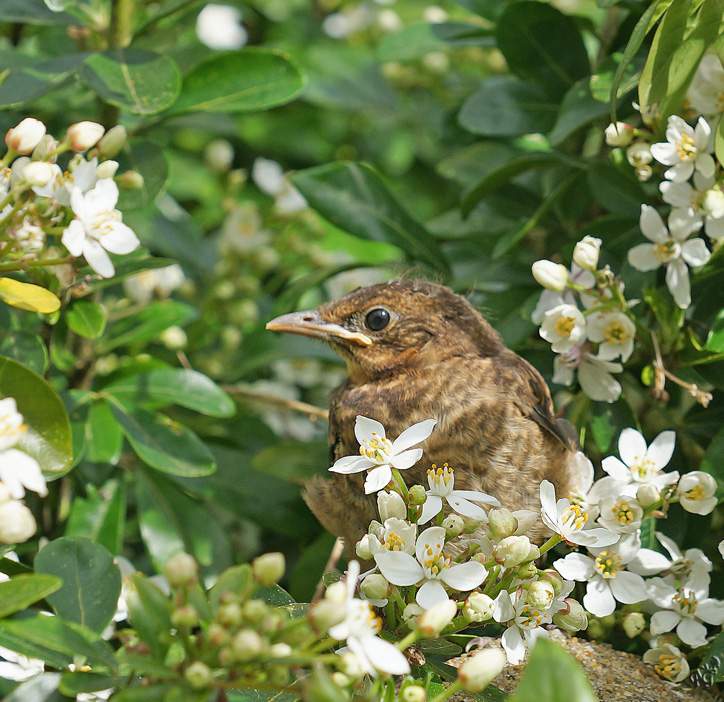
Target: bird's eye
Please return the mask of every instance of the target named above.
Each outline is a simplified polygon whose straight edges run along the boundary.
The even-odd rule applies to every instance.
[[[365,323],[368,328],[373,331],[381,331],[390,323],[390,314],[385,308],[376,308],[367,313],[365,319]]]

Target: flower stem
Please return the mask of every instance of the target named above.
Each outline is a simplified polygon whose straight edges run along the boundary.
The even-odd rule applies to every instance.
[[[32,267],[47,267],[65,264],[71,262],[72,258],[68,257],[62,258],[47,259],[33,260],[24,260],[0,263],[0,272],[12,272],[25,270]]]
[[[540,548],[540,553],[541,555],[546,552],[552,548],[562,540],[560,534],[553,534]]]
[[[391,470],[394,482],[396,487],[398,491],[405,501],[406,504],[409,504],[409,495],[408,490],[403,478],[399,472],[396,468],[392,467]]]
[[[462,682],[458,679],[431,700],[429,702],[443,702],[459,691],[463,688]]]

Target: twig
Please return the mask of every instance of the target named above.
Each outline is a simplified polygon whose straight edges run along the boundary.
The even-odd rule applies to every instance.
[[[324,569],[323,574],[334,571],[338,561],[342,554],[344,546],[344,543],[341,537],[337,537],[334,545]],[[325,588],[323,579],[322,577],[317,585],[312,600],[313,604],[322,598]]]
[[[231,395],[235,395],[262,402],[279,406],[321,419],[328,420],[329,416],[328,410],[300,401],[282,398],[272,395],[257,392],[241,385],[226,385],[221,388]]]
[[[700,390],[695,383],[688,383],[682,380],[665,368],[662,357],[657,337],[654,331],[650,331],[655,357],[653,361],[654,375],[654,384],[653,388],[654,394],[658,399],[665,401],[668,399],[668,394],[665,389],[665,383],[667,379],[687,390],[703,407],[707,407],[713,398],[711,393]]]

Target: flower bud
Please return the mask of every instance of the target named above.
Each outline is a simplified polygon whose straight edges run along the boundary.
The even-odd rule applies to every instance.
[[[113,158],[122,150],[127,142],[127,129],[122,125],[116,125],[106,132],[97,144],[99,156],[103,158]]]
[[[234,149],[231,143],[225,139],[215,139],[208,144],[204,151],[204,159],[206,163],[215,173],[222,174],[227,172],[231,167],[234,157]]]
[[[554,590],[555,596],[557,596],[561,594],[563,583],[563,578],[555,569],[546,569],[540,573],[539,578],[551,584]]]
[[[368,599],[379,600],[388,598],[390,590],[390,584],[381,574],[373,573],[365,577],[360,586],[360,590]]]
[[[113,178],[119,166],[118,162],[114,160],[106,160],[99,164],[96,169],[96,175],[99,180],[102,179]]]
[[[358,658],[350,651],[346,651],[339,656],[339,659],[336,663],[338,669],[346,676],[354,680],[362,678],[366,672],[361,666]]]
[[[442,525],[445,529],[447,538],[452,538],[462,533],[465,528],[465,523],[463,518],[456,513],[452,513],[443,519]]]
[[[219,648],[227,644],[230,638],[229,632],[222,626],[218,623],[212,622],[209,626],[205,633],[206,640],[211,647]]]
[[[171,587],[181,587],[189,584],[196,579],[198,572],[198,565],[195,559],[190,555],[184,552],[178,552],[167,561],[163,569],[163,573]]]
[[[274,658],[285,658],[291,656],[293,651],[290,645],[284,642],[279,642],[271,646],[269,650],[269,655]]]
[[[598,264],[602,240],[591,236],[586,236],[576,244],[573,253],[573,262],[582,269],[594,271]]]
[[[511,512],[518,522],[518,526],[513,535],[517,536],[524,534],[528,531],[538,522],[539,516],[539,512],[523,509],[525,510],[518,510]]]
[[[457,607],[454,601],[449,599],[438,602],[430,608],[424,611],[417,619],[416,626],[424,636],[432,638],[439,635],[442,630],[453,620],[457,613]]]
[[[506,662],[506,655],[498,648],[489,648],[479,652],[462,664],[458,670],[458,677],[466,690],[473,692],[481,691],[491,683],[502,671]]]
[[[527,595],[527,601],[535,608],[541,610],[547,610],[551,605],[555,596],[555,592],[552,584],[543,580],[539,580],[530,584]]]
[[[20,154],[30,154],[39,143],[46,133],[46,126],[39,120],[32,118],[25,118],[16,126],[8,130],[5,139],[6,145],[11,149]]]
[[[215,615],[215,619],[223,626],[232,628],[237,627],[241,624],[243,618],[242,607],[238,602],[231,602],[229,603],[220,604]]]
[[[302,680],[303,689],[302,694],[303,699],[308,700],[314,700],[314,702],[347,702],[349,699],[349,693],[341,687],[332,679],[331,674],[321,667],[315,667],[310,675],[305,676]]]
[[[571,598],[567,598],[563,601],[567,604],[567,608],[553,615],[553,623],[557,626],[571,633],[588,628],[588,618],[582,605],[577,601]]]
[[[53,167],[50,163],[41,161],[32,161],[24,167],[22,172],[24,180],[31,186],[43,187],[50,182],[54,175],[54,171]]]
[[[331,674],[331,678],[333,682],[341,687],[345,687],[349,685],[351,681],[350,678],[340,671],[336,671]]]
[[[11,499],[0,504],[0,543],[11,544],[16,544],[25,542],[35,534],[37,527],[32,513],[23,503],[18,500]]]
[[[518,528],[518,521],[512,513],[505,508],[491,509],[488,513],[488,518],[490,534],[494,537],[501,539],[513,535]]]
[[[422,607],[415,603],[409,603],[404,609],[402,613],[402,618],[410,627],[414,626],[417,619],[424,611]]]
[[[261,636],[255,630],[246,628],[239,631],[232,637],[230,646],[236,660],[242,662],[247,662],[257,657],[264,651],[265,643]]]
[[[616,147],[625,147],[629,145],[633,138],[633,128],[630,124],[619,122],[609,124],[605,130],[605,140],[608,145]]]
[[[535,544],[530,543],[530,546],[528,556],[526,559],[531,561],[536,560],[541,556],[539,547]]]
[[[417,484],[410,487],[409,492],[410,504],[417,506],[424,504],[427,498],[427,496],[424,486]]]
[[[567,284],[569,274],[567,268],[561,264],[558,264],[548,260],[539,260],[532,264],[532,272],[533,276],[538,283],[546,289],[558,292],[564,290]]]
[[[641,168],[649,164],[653,158],[648,144],[642,142],[638,142],[630,145],[626,152],[627,159],[630,165],[637,169]]]
[[[263,586],[269,586],[278,582],[284,574],[285,570],[285,559],[283,554],[279,552],[265,553],[252,561],[252,572],[257,582]]]
[[[406,519],[407,515],[407,507],[402,497],[396,492],[381,491],[378,495],[377,499],[378,509],[381,521],[384,523],[388,518],[395,517],[399,519]]]
[[[126,190],[138,190],[144,187],[145,180],[139,172],[131,170],[128,170],[121,175],[118,180],[121,187]]]
[[[636,494],[636,498],[640,505],[645,509],[657,503],[661,498],[661,494],[658,488],[653,483],[645,483],[639,487]]]
[[[463,616],[468,623],[487,621],[492,618],[495,605],[494,600],[489,596],[483,593],[477,592],[471,592],[465,601],[462,611]]]
[[[58,141],[53,138],[52,135],[46,134],[39,142],[32,153],[32,159],[36,161],[47,161],[53,163],[57,160],[57,155],[48,156],[58,148]]]
[[[702,206],[706,213],[714,219],[719,219],[724,217],[724,193],[719,189],[712,188],[712,189],[707,190],[704,196]]]
[[[355,547],[355,552],[358,557],[363,560],[368,560],[372,559],[373,555],[370,546],[370,534],[365,534],[360,541],[358,541]]]
[[[624,631],[628,638],[633,639],[646,629],[646,622],[643,614],[639,612],[628,612],[623,617],[622,623]]]
[[[400,691],[398,698],[400,702],[425,702],[427,695],[425,688],[418,685],[409,685]]]
[[[464,532],[466,534],[471,534],[477,531],[483,523],[482,521],[475,520],[469,517],[464,516],[463,519],[465,525]]]
[[[516,572],[516,577],[521,580],[526,581],[536,577],[539,571],[536,565],[532,561],[530,562],[524,563],[517,567]]]
[[[212,672],[208,665],[207,665],[201,661],[194,661],[184,672],[184,677],[193,690],[202,690],[208,687],[212,680]]]
[[[159,340],[168,348],[174,350],[182,349],[188,344],[188,338],[184,329],[177,325],[172,325],[163,331],[159,336]]]
[[[104,134],[105,130],[103,126],[97,123],[88,121],[84,121],[73,124],[67,129],[67,136],[70,141],[72,149],[77,152],[82,152],[87,150],[96,145],[100,139]]]
[[[506,568],[511,568],[521,564],[527,560],[531,549],[531,545],[527,536],[509,536],[500,541],[493,550],[493,557],[497,563],[501,564]]]
[[[10,179],[9,184],[11,189],[21,182],[24,178],[23,172],[25,168],[32,160],[26,156],[21,156],[14,161],[10,169]]]
[[[199,618],[197,610],[191,605],[187,604],[174,609],[171,614],[171,623],[176,627],[184,627],[191,628],[198,624]]]
[[[344,603],[347,598],[347,589],[345,583],[340,580],[329,585],[326,589],[324,596],[327,600],[338,603]]]
[[[241,610],[243,618],[248,622],[252,624],[261,624],[269,612],[269,607],[263,600],[257,599],[250,599],[243,603]]]
[[[310,607],[308,617],[311,624],[315,631],[322,633],[343,621],[346,615],[346,608],[344,603],[324,599],[317,602]]]

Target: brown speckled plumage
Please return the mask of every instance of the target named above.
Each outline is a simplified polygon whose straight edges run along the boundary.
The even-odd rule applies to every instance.
[[[422,281],[406,281],[361,288],[314,311],[288,315],[270,323],[268,328],[322,337],[347,361],[349,378],[332,394],[329,433],[331,461],[360,451],[353,431],[357,414],[379,420],[384,426],[391,441],[412,424],[431,418],[439,420],[429,439],[419,445],[425,451],[422,459],[403,474],[408,484],[419,482],[427,487],[426,472],[430,465],[448,463],[455,471],[455,488],[479,490],[495,495],[508,509],[539,509],[539,483],[546,478],[554,483],[561,497],[570,491],[575,432],[568,423],[555,418],[549,390],[538,372],[526,361],[505,347],[495,329],[463,298],[446,287]],[[328,477],[313,479],[307,486],[305,500],[326,529],[344,538],[349,549],[363,535],[370,521],[377,518],[375,496],[363,494],[364,473],[350,476],[330,473]],[[369,311],[381,308],[389,313],[390,323],[377,333],[365,323]]]

